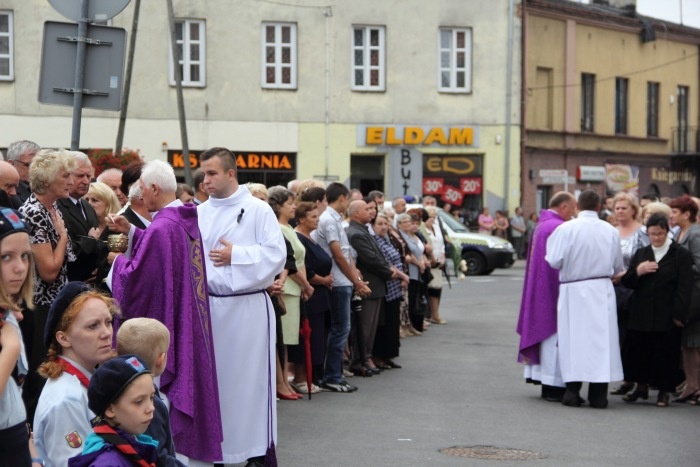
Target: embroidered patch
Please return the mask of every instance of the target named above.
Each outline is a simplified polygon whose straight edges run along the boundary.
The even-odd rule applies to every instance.
[[[83,443],[82,439],[76,430],[73,432],[65,436],[65,438],[68,444],[71,448],[78,448],[83,445],[81,444]]]
[[[140,373],[146,371],[146,369],[136,357],[132,357],[124,361],[128,364],[136,371]]]

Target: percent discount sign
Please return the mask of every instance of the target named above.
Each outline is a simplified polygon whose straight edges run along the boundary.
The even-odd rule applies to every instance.
[[[450,185],[446,185],[440,199],[444,200],[443,201],[452,205],[461,206],[463,199],[463,195],[461,191],[457,188]]]
[[[469,195],[477,195],[482,193],[482,177],[468,177],[466,178],[461,178],[460,181],[461,189],[462,193]]]
[[[445,186],[443,178],[423,178],[423,195],[442,195]]]

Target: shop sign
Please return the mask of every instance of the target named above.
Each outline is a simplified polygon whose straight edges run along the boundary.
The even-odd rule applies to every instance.
[[[687,169],[683,171],[677,171],[667,170],[663,168],[652,168],[651,173],[651,180],[654,181],[663,182],[672,185],[677,182],[686,183],[694,183],[695,177],[693,173]]]
[[[389,179],[388,184],[389,188],[387,196],[391,198],[409,195],[420,195],[422,189],[423,171],[422,163],[423,155],[418,151],[412,149],[402,148],[400,149],[396,148],[389,151],[388,158]]]
[[[602,182],[606,180],[606,171],[605,167],[601,166],[578,166],[576,174],[577,179],[582,182]]]
[[[436,174],[438,173],[443,174],[468,175],[474,173],[476,169],[476,164],[473,158],[468,156],[427,156],[425,162],[425,168],[426,172]]]
[[[454,126],[442,126],[438,127],[424,126],[396,125],[385,126],[379,125],[357,125],[357,146],[458,146],[479,147],[478,135],[478,127]]]
[[[459,188],[449,185],[447,185],[444,190],[441,197],[443,201],[452,205],[461,206],[463,201],[463,195]]]
[[[423,178],[423,195],[440,195],[443,193],[445,185],[443,178]]]
[[[467,178],[460,178],[460,184],[462,193],[468,195],[477,195],[482,193],[482,177],[469,177]]]
[[[259,152],[238,152],[234,151],[233,153],[236,158],[237,168],[241,170],[271,170],[289,172],[294,172],[295,153]],[[184,169],[184,159],[182,151],[168,151],[168,162],[176,169]],[[199,156],[203,151],[190,151],[189,160],[190,166],[193,170],[199,167]]]
[[[639,184],[639,167],[622,164],[605,164],[606,174],[606,182],[608,191],[615,193],[620,192],[625,192],[630,193],[636,196],[638,194]]]

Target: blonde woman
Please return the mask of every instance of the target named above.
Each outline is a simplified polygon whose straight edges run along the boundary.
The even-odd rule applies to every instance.
[[[95,210],[98,220],[98,231],[100,235],[100,239],[106,227],[106,219],[109,214],[117,214],[121,208],[121,205],[113,190],[107,184],[100,182],[95,182],[90,184],[90,188],[84,198]]]
[[[28,320],[33,319],[33,334],[31,339],[27,338],[25,344],[31,349],[28,375],[23,388],[23,398],[27,407],[28,420],[32,419],[38,398],[44,383],[36,371],[46,352],[43,335],[49,308],[62,288],[68,281],[68,263],[76,260],[65,224],[57,203],[58,200],[68,198],[73,184],[71,173],[78,167],[74,157],[65,150],[41,150],[34,158],[29,169],[29,177],[32,193],[19,210],[24,215],[35,263],[34,300],[35,308]]]

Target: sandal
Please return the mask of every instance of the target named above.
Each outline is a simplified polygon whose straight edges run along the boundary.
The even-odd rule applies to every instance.
[[[670,396],[669,393],[665,392],[659,391],[657,398],[656,406],[659,407],[668,407],[669,403]]]

